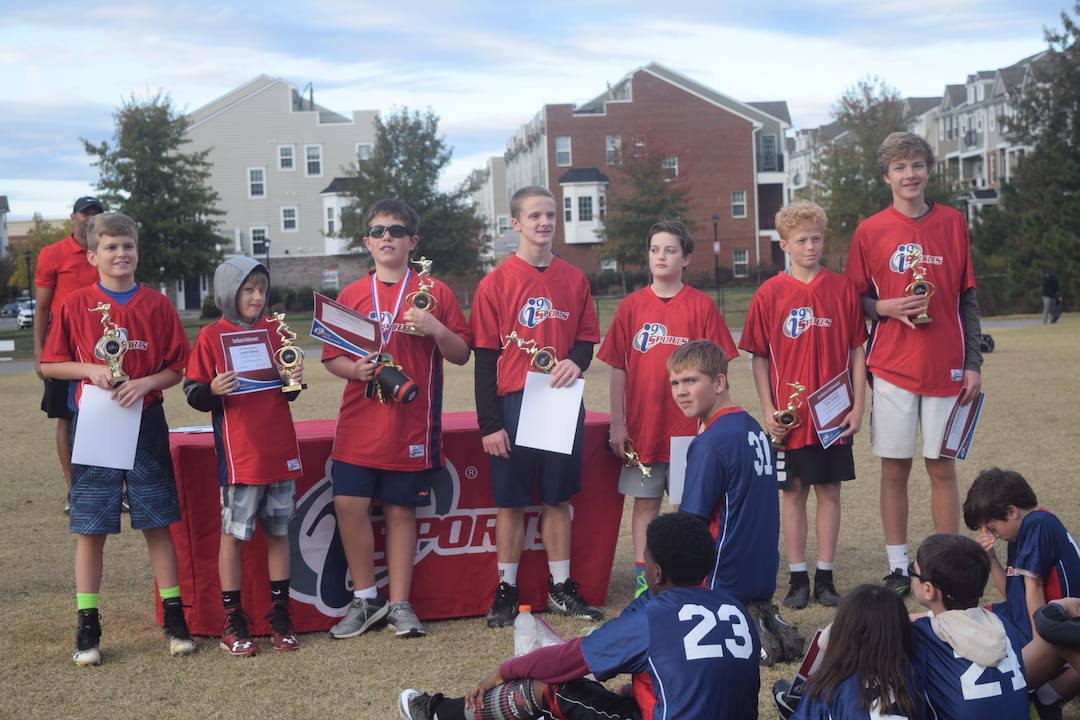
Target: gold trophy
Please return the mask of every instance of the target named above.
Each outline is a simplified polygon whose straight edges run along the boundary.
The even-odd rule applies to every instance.
[[[421,267],[418,275],[419,289],[406,297],[407,302],[415,309],[428,312],[433,312],[437,305],[436,298],[429,292],[434,284],[431,280],[430,273],[432,261],[423,256],[418,260],[409,261]],[[423,336],[424,333],[409,325],[404,332],[412,335]]]
[[[638,467],[642,474],[642,484],[644,487],[644,479],[651,477],[651,468],[642,463],[631,439],[627,438],[624,443],[623,452],[623,462],[625,467]]]
[[[776,423],[790,430],[799,427],[801,423],[796,410],[802,405],[800,397],[806,387],[800,383],[795,382],[786,384],[794,389],[788,399],[787,408],[773,412],[773,418]],[[785,438],[770,436],[770,444],[775,448],[779,449],[784,446]]]
[[[925,302],[920,313],[910,320],[915,325],[931,323],[933,319],[927,313],[929,302],[935,291],[935,285],[926,279],[924,267],[922,261],[922,251],[918,246],[910,245],[906,253],[905,258],[912,274],[912,281],[905,289],[905,295],[924,298]]]
[[[540,372],[549,373],[558,362],[554,348],[549,346],[539,347],[535,339],[526,340],[518,336],[514,330],[505,339],[503,350],[515,341],[518,347],[532,358],[531,363]]]
[[[96,308],[88,308],[92,312],[98,312],[102,313],[101,322],[104,328],[103,337],[95,344],[95,356],[106,363],[110,370],[115,383],[120,383],[129,379],[128,375],[124,373],[122,365],[124,356],[130,347],[127,337],[126,329],[118,327],[108,314],[112,304],[99,302]]]
[[[285,377],[285,382],[281,390],[286,393],[295,393],[307,388],[307,385],[296,382],[292,376],[295,369],[302,363],[304,356],[302,349],[294,344],[296,335],[285,322],[285,313],[277,312],[266,318],[269,323],[276,321],[278,324],[276,329],[282,344],[275,354],[275,360],[282,369]]]

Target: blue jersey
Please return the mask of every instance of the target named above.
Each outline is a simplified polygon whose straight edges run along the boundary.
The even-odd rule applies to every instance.
[[[1016,540],[1008,542],[1006,581],[1006,601],[993,605],[993,610],[1013,623],[1020,631],[1025,645],[1032,640],[1032,629],[1025,591],[1025,576],[1039,578],[1043,582],[1046,601],[1080,595],[1080,549],[1058,518],[1050,512],[1040,509],[1028,513],[1022,520]]]
[[[759,684],[759,643],[753,625],[743,605],[727,593],[718,593],[702,587],[668,589],[655,596],[645,592],[619,616],[602,625],[582,640],[581,650],[591,671],[601,682],[624,672],[635,673],[635,696],[645,719],[710,718],[738,720],[757,717]],[[651,695],[643,698],[639,679],[643,673],[651,683]]]
[[[779,564],[779,503],[773,452],[768,437],[757,422],[741,408],[731,407],[721,411],[689,446],[684,490],[680,509],[708,519],[717,544],[716,562],[705,583],[711,588],[724,590],[744,602],[769,599],[774,595]]]
[[[954,649],[935,634],[929,617],[916,619],[913,625],[916,642],[916,665],[919,675],[924,678],[926,697],[932,711],[931,716],[951,720],[979,720],[989,717],[1022,720],[1029,717],[1028,693],[1021,652],[1024,644],[1016,627],[1005,618],[1002,622],[1007,638],[1007,656],[994,667],[983,666],[958,655]]]
[[[820,699],[813,699],[806,694],[802,698],[790,720],[922,720],[928,717],[925,713],[911,716],[902,715],[892,703],[887,709],[875,703],[871,712],[860,707],[860,690],[861,680],[856,676],[852,676],[843,682],[834,692],[829,702]],[[910,672],[913,685],[909,688],[917,703],[922,688],[915,684],[915,674]]]

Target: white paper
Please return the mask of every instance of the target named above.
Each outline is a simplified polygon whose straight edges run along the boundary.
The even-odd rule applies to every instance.
[[[964,439],[964,433],[968,415],[974,407],[976,403],[971,403],[963,406],[957,405],[951,424],[949,425],[945,443],[945,447],[950,450],[955,451],[959,449]]]
[[[122,407],[112,399],[112,390],[104,390],[92,385],[83,385],[76,428],[72,450],[72,463],[127,470],[133,469],[141,420],[143,403],[141,399],[129,408]]]
[[[674,506],[680,505],[684,486],[687,463],[687,457],[689,446],[695,436],[672,436],[670,440],[670,457],[668,481],[669,503]]]
[[[528,372],[525,384],[515,443],[522,446],[570,455],[572,451],[583,394],[584,380],[580,378],[568,387],[550,388],[551,376],[545,373]]]
[[[240,373],[262,370],[272,366],[267,348],[262,342],[240,345],[231,345],[228,349],[230,356],[232,368],[235,372]]]
[[[821,428],[830,428],[836,419],[850,410],[852,406],[851,397],[845,383],[834,388],[816,404],[816,410]]]

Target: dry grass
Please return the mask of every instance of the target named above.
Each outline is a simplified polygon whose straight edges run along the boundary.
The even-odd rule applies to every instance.
[[[4,460],[0,483],[0,583],[3,605],[0,650],[5,672],[0,692],[0,718],[79,718],[99,713],[114,718],[312,717],[321,718],[395,718],[394,700],[403,686],[459,693],[512,651],[512,629],[490,630],[478,619],[430,622],[426,640],[400,641],[387,631],[344,641],[332,641],[322,634],[302,635],[302,652],[287,655],[268,652],[248,661],[227,657],[210,638],[199,638],[200,652],[191,658],[170,659],[152,613],[152,584],[141,537],[129,530],[108,540],[102,601],[104,666],[80,670],[69,661],[74,629],[72,561],[74,543],[60,510],[63,493],[53,445],[54,426],[37,410],[41,386],[31,374],[0,374],[0,391],[4,400]],[[997,351],[987,357],[983,380],[989,396],[970,460],[958,465],[962,491],[980,469],[995,464],[1018,469],[1033,483],[1042,504],[1056,512],[1074,532],[1080,531],[1075,469],[1080,465],[1080,417],[1075,400],[1080,377],[1080,352],[1075,331],[1059,326],[994,329]],[[865,432],[855,449],[859,479],[844,486],[844,524],[836,568],[841,592],[859,583],[878,581],[886,569],[877,508],[877,461],[871,456]],[[296,419],[328,418],[336,413],[342,385],[312,361],[305,376],[311,388],[293,407]],[[606,610],[616,614],[629,598],[632,582],[627,510]],[[911,545],[930,532],[925,473],[915,472],[912,482]],[[453,369],[446,400],[449,410],[472,410],[471,368]],[[597,362],[587,376],[586,403],[591,410],[607,409],[607,367]],[[206,423],[205,417],[187,408],[178,389],[169,391],[165,407],[172,426]],[[747,362],[738,361],[731,371],[735,399],[757,413]],[[785,614],[807,632],[827,622],[832,613],[814,606]],[[793,671],[792,665],[762,671],[762,688]],[[551,623],[568,636],[584,630],[584,624],[555,617]],[[760,705],[763,718],[776,717],[766,692]],[[1080,718],[1074,701],[1065,717]]]

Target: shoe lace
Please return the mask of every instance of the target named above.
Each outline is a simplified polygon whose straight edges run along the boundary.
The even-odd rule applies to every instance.
[[[238,608],[227,611],[225,627],[225,634],[235,636],[241,638],[249,638],[249,632],[248,627],[251,619],[244,610]]]
[[[555,586],[555,596],[569,608],[575,610],[588,607],[588,605],[580,594],[580,584],[571,579],[567,579],[564,583]]]
[[[290,616],[287,608],[273,603],[270,611],[266,617],[270,624],[273,633],[279,635],[288,635],[292,634],[293,630]]]

